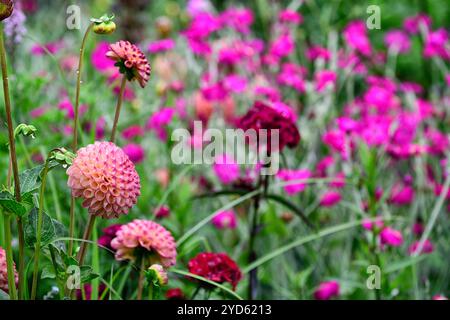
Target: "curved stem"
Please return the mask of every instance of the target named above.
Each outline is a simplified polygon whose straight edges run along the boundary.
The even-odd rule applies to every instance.
[[[78,254],[78,258],[77,259],[79,263],[79,266],[82,266],[85,256],[88,243],[87,239],[88,240],[90,239],[93,227],[95,223],[95,220],[96,216],[90,213],[88,223],[86,226],[83,237],[83,240],[87,240],[82,242],[81,248]]]
[[[14,135],[14,131],[12,119],[11,103],[9,91],[8,75],[7,70],[6,52],[4,44],[3,29],[3,25],[0,25],[0,60],[2,77],[4,96],[6,116],[7,118],[10,158],[14,180],[15,197],[18,202],[21,202],[21,197],[19,173],[18,168],[16,150]],[[19,256],[19,284],[24,284],[23,283],[24,277],[24,258],[23,254]],[[19,245],[19,251],[23,253],[23,249],[24,245],[23,240],[23,236],[19,235]],[[18,218],[19,226],[19,232],[21,232],[22,223],[21,218]],[[22,290],[19,290],[19,295],[22,296]],[[22,289],[22,286],[20,285],[18,289]]]
[[[74,111],[73,132],[73,136],[72,149],[75,154],[78,146],[78,121],[79,115],[80,93],[82,80],[81,79],[85,48],[87,38],[91,30],[92,30],[93,24],[90,24],[85,33],[82,42],[80,50],[78,67],[77,70],[77,76],[76,91]],[[69,238],[74,238],[75,214],[75,201],[74,196],[71,195],[70,208],[69,236]],[[68,254],[71,255],[73,250],[73,240],[69,240],[68,249]]]
[[[145,277],[144,278],[145,272],[145,261],[144,257],[141,257],[140,271],[139,276],[138,289],[137,296],[137,300],[142,300],[143,289],[144,285]]]
[[[124,75],[121,82],[120,90],[118,100],[117,102],[115,115],[113,127],[112,129],[110,141],[113,142],[115,141],[117,128],[118,122],[120,115],[121,108],[123,100],[123,96],[125,91],[126,82],[127,80],[125,75]]]
[[[5,213],[4,216],[5,250],[6,249],[7,270],[8,278],[8,289],[11,300],[17,300],[17,294],[14,273],[13,255],[11,241],[12,241],[11,230],[11,216],[9,213]]]
[[[41,185],[39,198],[38,219],[36,235],[36,239],[34,259],[34,264],[31,295],[31,300],[35,300],[36,296],[37,284],[39,268],[39,262],[41,247],[41,236],[43,215],[44,195],[46,184],[47,175],[49,170],[49,162],[47,158],[43,172]]]

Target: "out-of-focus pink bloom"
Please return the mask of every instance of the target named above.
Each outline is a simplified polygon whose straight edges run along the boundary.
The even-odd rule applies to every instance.
[[[351,21],[345,28],[343,32],[345,40],[348,46],[354,49],[360,53],[365,56],[370,56],[372,52],[371,45],[367,35],[367,30],[364,22],[359,20],[355,21]]]
[[[339,174],[338,172],[330,183],[329,182],[330,187],[337,188],[343,188],[345,185],[345,176],[344,172],[339,172]]]
[[[275,39],[275,40],[272,44],[269,51],[269,54],[279,59],[285,57],[289,55],[293,52],[295,48],[295,44],[293,38],[290,33],[286,33]]]
[[[400,84],[400,89],[404,92],[408,93],[409,92],[416,94],[420,94],[423,92],[423,88],[420,84],[413,82],[407,82],[405,81]]]
[[[364,95],[364,100],[368,105],[376,108],[378,112],[382,113],[386,113],[392,108],[396,106],[397,102],[396,97],[393,91],[388,88],[379,86],[375,85],[377,86],[372,86],[368,89]]]
[[[239,166],[231,156],[226,154],[223,154],[216,156],[214,164],[213,169],[216,175],[221,182],[226,185],[231,183],[238,179],[240,175],[240,170]]]
[[[433,252],[434,251],[434,247],[430,240],[426,239],[419,254],[428,254]],[[408,249],[409,256],[410,255],[417,254],[419,247],[420,241],[415,241]]]
[[[273,102],[278,101],[281,99],[281,95],[277,88],[271,87],[259,86],[255,88],[254,93],[257,95],[261,95]]]
[[[413,234],[417,236],[421,236],[424,230],[424,226],[422,222],[418,221],[413,224],[412,229]]]
[[[187,4],[186,9],[188,13],[191,17],[194,17],[201,13],[207,12],[211,10],[211,5],[209,1],[207,0],[189,0]]]
[[[438,30],[428,33],[425,44],[424,49],[424,56],[428,58],[433,57],[440,57],[444,59],[450,60],[449,38],[448,32],[443,28],[438,29]]]
[[[329,191],[324,194],[321,196],[319,204],[323,207],[331,207],[335,205],[341,201],[342,197],[340,193],[336,191]]]
[[[410,185],[400,184],[398,183],[394,185],[392,189],[391,194],[389,201],[394,204],[399,206],[403,205],[407,205],[411,203],[414,199],[415,195],[414,188]]]
[[[317,163],[316,170],[317,176],[322,177],[326,177],[328,168],[332,166],[334,163],[334,158],[331,156],[326,156]]]
[[[371,221],[373,220],[367,218],[362,221],[362,226],[364,229],[372,231],[374,227],[379,229],[383,228],[384,225],[382,217],[377,217],[375,221]]]
[[[406,31],[412,34],[417,34],[420,30],[421,26],[426,32],[431,26],[432,22],[430,17],[422,13],[415,16],[409,17],[408,17],[404,20],[403,27]]]
[[[435,129],[431,128],[430,128],[426,130],[425,135],[429,143],[428,150],[431,154],[440,155],[444,154],[446,150],[448,150],[450,143],[449,139],[447,135]]]
[[[347,139],[345,132],[338,130],[334,129],[336,130],[332,130],[325,132],[322,138],[323,143],[330,147],[333,151],[335,151],[339,152],[344,159],[347,159],[349,154],[349,147]]]
[[[352,74],[365,75],[367,72],[367,68],[358,56],[358,55],[353,52],[346,52],[341,49],[338,53],[338,67],[342,69],[349,69]]]
[[[154,214],[155,212],[155,217],[161,219],[161,218],[165,218],[169,216],[170,214],[170,208],[168,206],[164,205],[163,206],[156,208]]]
[[[109,50],[109,43],[105,42],[99,42],[96,46],[91,55],[91,62],[95,69],[101,72],[105,72],[114,69],[114,61],[106,57],[106,54]]]
[[[163,40],[158,40],[153,42],[149,44],[148,51],[151,53],[159,53],[168,51],[172,50],[175,46],[175,41],[172,39],[161,39]]]
[[[42,116],[49,110],[50,106],[46,105],[44,105],[36,108],[30,111],[30,116],[33,118],[38,118]]]
[[[404,32],[400,30],[392,30],[387,33],[384,39],[385,43],[390,50],[393,50],[399,53],[406,53],[410,50],[411,44],[410,40],[407,34]]]
[[[161,141],[167,141],[167,135],[166,128],[168,124],[172,121],[174,114],[176,110],[172,108],[166,107],[154,113],[148,120],[146,126],[146,130],[153,130]]]
[[[247,79],[239,75],[235,74],[232,74],[227,76],[224,79],[224,84],[227,89],[233,92],[238,93],[244,92],[247,86]]]
[[[437,295],[433,296],[432,300],[448,300],[448,298],[443,295]]]
[[[280,12],[278,16],[279,21],[283,23],[291,23],[297,25],[302,23],[303,21],[303,17],[298,13],[294,11],[289,9],[285,9]]]
[[[233,7],[226,10],[221,14],[220,18],[223,24],[232,28],[238,32],[245,34],[248,34],[250,31],[250,27],[254,20],[253,13],[250,9],[242,8],[233,8]]]
[[[311,46],[313,47],[308,48],[306,52],[306,57],[310,60],[322,59],[325,61],[329,61],[331,58],[331,54],[329,50],[323,47],[317,46]]]
[[[116,233],[119,231],[122,226],[122,224],[113,224],[102,230],[102,234],[98,239],[98,244],[109,249],[110,250],[115,251],[111,246],[111,241],[116,237]]]
[[[214,226],[219,229],[232,229],[236,228],[237,224],[237,220],[235,212],[232,210],[228,210],[220,212],[213,217],[211,221]]]
[[[20,9],[27,13],[33,13],[37,11],[38,9],[38,1],[36,0],[21,0],[20,3]]]
[[[75,115],[74,108],[71,101],[70,100],[66,98],[59,103],[58,108],[61,110],[65,111],[68,118],[73,120]],[[81,116],[87,111],[88,107],[87,105],[81,105],[79,108],[79,117],[83,117]]]
[[[384,227],[380,233],[380,238],[382,246],[383,245],[387,245],[395,247],[400,246],[403,244],[403,237],[400,231],[394,229],[389,227]]]
[[[314,292],[314,298],[317,300],[328,300],[339,295],[340,291],[340,286],[338,282],[336,281],[325,281],[327,282],[322,282]]]
[[[293,88],[299,92],[299,93],[303,93],[305,90],[305,84],[303,78],[306,72],[305,68],[292,63],[284,63],[281,71],[276,80],[282,85],[288,86]]]
[[[158,181],[162,188],[167,188],[168,184],[169,186],[170,178],[170,174],[168,169],[164,168],[160,168],[155,171],[155,176],[157,181]]]
[[[123,150],[125,153],[133,163],[137,164],[143,161],[145,157],[145,152],[142,146],[141,146],[137,144],[129,144],[125,146],[124,145]]]
[[[271,106],[286,118],[295,123],[297,120],[297,115],[293,109],[288,105],[281,102],[274,102]]]
[[[127,128],[122,131],[122,136],[124,139],[131,140],[137,137],[141,137],[144,135],[144,131],[142,127],[138,125],[133,125]]]
[[[316,89],[318,92],[322,92],[326,87],[330,86],[334,87],[337,78],[336,73],[330,70],[323,70],[316,73],[315,76]]]
[[[287,194],[291,196],[304,191],[307,185],[306,182],[302,182],[301,180],[308,180],[312,175],[311,171],[304,169],[295,170],[285,169],[281,169],[277,174],[277,178],[278,178],[286,182],[292,182],[291,184],[284,186],[284,189]]]
[[[31,53],[36,56],[41,56],[47,54],[47,51],[52,54],[56,54],[63,46],[62,42],[60,41],[56,41],[54,42],[50,42],[46,44],[43,45],[39,44],[34,45],[31,49]]]
[[[103,140],[103,139],[105,135],[105,130],[106,122],[104,117],[102,115],[97,121],[95,129],[95,132],[96,140]]]
[[[351,132],[356,130],[357,129],[359,125],[358,121],[352,119],[352,118],[347,117],[343,116],[345,117],[339,117],[335,119],[335,121],[340,130],[347,132]]]

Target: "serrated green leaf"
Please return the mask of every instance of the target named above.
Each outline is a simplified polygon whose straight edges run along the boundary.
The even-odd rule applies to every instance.
[[[38,208],[33,208],[27,220],[25,227],[25,239],[26,245],[30,247],[34,247],[36,240],[38,220]],[[52,218],[44,212],[42,212],[43,216],[42,217],[41,242],[41,246],[44,246],[48,244],[56,238],[56,233]]]
[[[24,171],[20,173],[19,177],[20,183],[20,187],[22,195],[34,192],[38,190],[41,184],[41,174],[44,169],[44,165],[39,165],[35,167]],[[59,165],[56,161],[55,161],[49,161],[49,170]]]
[[[99,277],[99,274],[93,272],[93,271],[92,267],[85,265],[84,265],[80,267],[80,282],[83,283],[87,283]]]
[[[41,279],[55,279],[56,277],[56,276],[54,272],[53,267],[50,265],[45,265],[43,269],[41,275]]]
[[[11,193],[5,191],[1,191],[3,192],[0,192],[0,204],[6,212],[9,212],[21,217],[25,215],[28,211],[28,210],[27,206],[22,203],[16,201],[14,197]]]

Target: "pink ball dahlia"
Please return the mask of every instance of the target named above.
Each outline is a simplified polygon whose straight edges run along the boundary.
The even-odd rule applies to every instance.
[[[128,80],[137,80],[142,88],[144,88],[149,79],[151,72],[151,67],[147,59],[140,49],[136,45],[132,44],[128,41],[119,41],[109,46],[109,50],[105,55],[120,64],[115,64],[120,67],[120,72],[127,75]]]
[[[122,226],[111,243],[112,248],[116,249],[116,259],[120,261],[125,260],[135,261],[139,254],[148,253],[147,256],[150,264],[158,263],[165,267],[169,267],[175,265],[176,261],[176,246],[175,241],[170,232],[160,225],[150,220],[141,220],[137,219],[127,224]]]
[[[71,188],[73,196],[83,198],[83,207],[88,208],[90,214],[107,218],[115,218],[122,214],[128,214],[129,209],[137,203],[137,198],[140,194],[140,180],[134,165],[123,151],[113,143],[109,142],[96,142],[78,150],[77,155],[72,164],[66,172],[69,176],[68,185]]]
[[[7,266],[6,253],[3,248],[0,247],[0,290],[2,290],[7,293],[8,293],[8,281]],[[14,265],[15,282],[18,283],[18,275]]]

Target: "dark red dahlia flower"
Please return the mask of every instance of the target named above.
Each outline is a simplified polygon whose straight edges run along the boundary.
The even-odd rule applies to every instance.
[[[298,145],[300,138],[300,134],[292,118],[276,109],[260,101],[256,101],[254,105],[245,115],[238,119],[237,127],[245,131],[251,129],[255,130],[257,134],[257,141],[259,147],[260,129],[267,129],[267,146],[269,153],[273,147],[277,145],[277,141],[272,141],[272,134],[271,129],[279,129],[279,138],[278,147],[275,151],[281,151],[286,146],[293,148]]]
[[[167,290],[165,295],[168,300],[184,300],[185,298],[183,291],[179,288],[174,288]]]
[[[189,261],[188,266],[189,272],[215,282],[220,283],[228,282],[233,286],[233,290],[235,290],[236,286],[243,276],[237,264],[229,257],[224,253],[215,253],[205,252],[199,254],[194,258]]]
[[[109,249],[113,251],[115,251],[116,250],[111,247],[111,241],[116,237],[116,233],[119,231],[122,226],[121,224],[114,224],[102,230],[103,234],[99,237],[98,242],[98,244]]]

